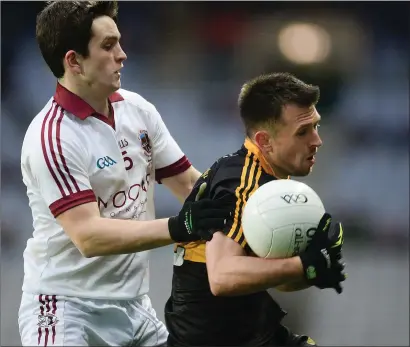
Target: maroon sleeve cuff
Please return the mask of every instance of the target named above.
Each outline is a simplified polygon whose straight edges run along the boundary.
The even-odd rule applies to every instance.
[[[183,157],[176,162],[166,167],[155,170],[155,177],[156,181],[160,184],[162,179],[174,176],[184,172],[192,165],[186,156],[184,155]]]
[[[96,198],[92,190],[86,190],[71,194],[60,199],[54,202],[49,206],[50,210],[55,217],[68,210],[79,205],[87,203],[96,201]]]

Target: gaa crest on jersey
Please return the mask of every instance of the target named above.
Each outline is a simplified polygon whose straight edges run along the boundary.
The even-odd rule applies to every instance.
[[[145,130],[140,130],[138,136],[140,142],[145,154],[148,156],[150,156],[152,150],[150,138],[149,139],[148,132]]]
[[[55,326],[58,322],[59,321],[57,317],[54,314],[50,313],[45,313],[47,314],[42,314],[38,315],[38,324],[36,324],[40,327],[50,327]]]

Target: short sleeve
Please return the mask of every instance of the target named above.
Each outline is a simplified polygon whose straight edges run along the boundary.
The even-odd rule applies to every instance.
[[[157,110],[153,107],[151,114],[152,121],[154,122],[154,134],[152,139],[152,143],[154,156],[153,156],[156,180],[160,182],[162,178],[172,177],[185,171],[192,165],[184,154],[170,133]]]
[[[35,186],[55,217],[75,206],[89,202],[97,201],[91,187],[84,156],[86,153],[74,131],[67,125],[63,122],[64,116],[62,112],[60,116],[51,117],[46,117],[43,122],[41,127],[41,131],[37,132],[34,139],[23,146],[22,157],[22,161],[23,179],[25,174]]]
[[[241,221],[243,211],[247,201],[253,192],[258,188],[258,184],[261,174],[261,167],[247,157],[245,159],[237,157],[232,159],[233,164],[221,166],[215,174],[212,180],[211,188],[211,192],[213,199],[226,198],[232,198],[232,208],[234,211],[233,220],[224,228],[223,232],[229,237],[246,249],[247,243],[244,236]]]

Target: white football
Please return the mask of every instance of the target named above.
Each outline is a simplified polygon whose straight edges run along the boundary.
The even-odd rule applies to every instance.
[[[315,191],[304,183],[293,180],[281,180],[271,181],[261,186],[251,195],[246,204],[242,216],[242,225],[245,238],[249,246],[257,256],[265,258],[286,258],[294,256],[305,250],[315,232],[319,222],[325,211],[324,205]]]

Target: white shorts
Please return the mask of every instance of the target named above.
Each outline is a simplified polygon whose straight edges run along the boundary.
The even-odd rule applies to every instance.
[[[156,314],[147,295],[142,296],[134,300],[117,300],[89,299],[49,295],[36,295],[23,293],[18,317],[19,329],[23,346],[159,346],[166,345],[168,333],[164,324],[156,318]]]

